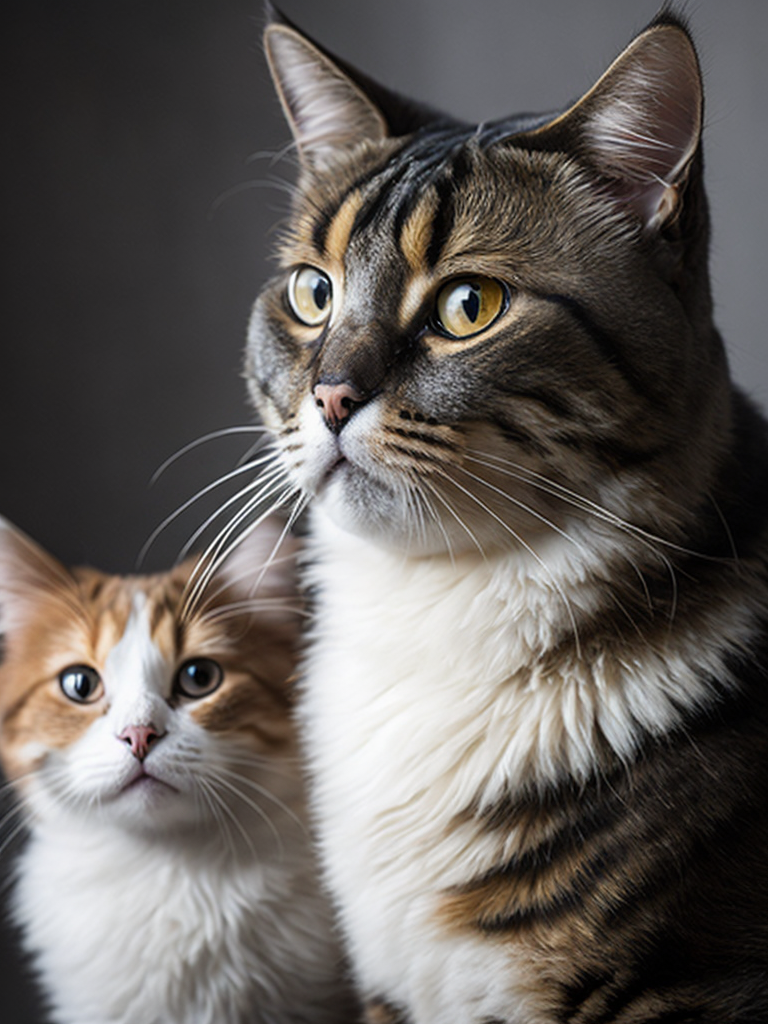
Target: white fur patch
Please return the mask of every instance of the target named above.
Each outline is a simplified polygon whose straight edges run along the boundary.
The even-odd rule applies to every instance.
[[[584,587],[584,569],[563,538],[554,538],[546,571],[523,553],[410,558],[384,550],[336,528],[320,508],[315,511],[310,582],[319,587],[318,618],[308,659],[302,716],[315,780],[314,794],[324,859],[363,988],[418,1011],[413,1019],[432,1024],[500,1017],[505,1019],[526,986],[507,953],[495,952],[480,940],[449,938],[436,915],[443,890],[471,879],[514,851],[515,835],[479,835],[473,823],[459,824],[457,815],[474,804],[493,801],[524,785],[544,785],[569,775],[586,779],[594,768],[598,730],[622,759],[632,757],[642,733],[661,734],[679,722],[682,710],[710,699],[700,674],[710,671],[722,680],[726,673],[721,646],[678,628],[663,646],[648,647],[630,662],[608,654],[589,661],[572,656],[544,675],[541,656],[553,647],[563,620],[562,594],[575,598]],[[734,647],[748,641],[749,614],[733,609],[720,615],[709,636],[730,637]],[[505,961],[499,975],[489,968],[492,957]]]

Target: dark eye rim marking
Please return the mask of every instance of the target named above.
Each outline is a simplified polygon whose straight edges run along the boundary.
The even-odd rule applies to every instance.
[[[193,700],[198,700],[215,692],[221,685],[224,679],[224,670],[219,662],[212,658],[199,656],[188,658],[179,666],[174,677],[173,688],[175,694]],[[203,685],[198,691],[192,687],[186,688],[182,681],[183,673],[193,667],[204,666],[206,670],[212,669],[212,680]]]
[[[429,331],[449,341],[462,342],[476,338],[486,332],[508,312],[511,303],[512,289],[506,282],[485,274],[468,274],[458,274],[447,279],[442,282],[435,293],[427,326]],[[489,322],[476,331],[463,335],[452,334],[441,322],[437,310],[437,303],[440,295],[447,289],[463,283],[470,283],[474,281],[489,281],[499,286],[502,294],[502,299],[499,309]]]
[[[66,698],[74,703],[87,704],[96,702],[103,695],[103,683],[100,673],[90,665],[78,663],[68,666],[59,672],[58,677],[59,687]],[[91,686],[85,696],[78,692],[74,682],[70,683],[70,679],[77,676],[85,678]]]

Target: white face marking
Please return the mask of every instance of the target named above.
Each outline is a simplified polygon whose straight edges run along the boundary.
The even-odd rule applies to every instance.
[[[146,597],[143,593],[137,593],[134,598],[131,612],[120,640],[110,652],[105,662],[104,683],[110,707],[107,717],[116,735],[129,725],[153,725],[159,730],[163,730],[168,713],[167,699],[170,695],[172,666],[152,639],[149,626],[149,613]]]

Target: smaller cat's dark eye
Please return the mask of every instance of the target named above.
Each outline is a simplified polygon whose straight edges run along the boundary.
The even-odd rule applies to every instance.
[[[292,310],[297,319],[308,326],[320,326],[329,318],[332,307],[332,286],[330,278],[322,271],[310,266],[303,266],[294,271],[289,281],[287,296]]]
[[[67,698],[75,702],[82,703],[89,703],[98,699],[104,690],[101,678],[98,672],[89,666],[83,665],[73,665],[60,672],[58,678],[61,689]]]
[[[177,672],[175,680],[175,689],[185,696],[192,698],[201,698],[215,691],[221,683],[224,675],[223,670],[219,663],[210,658],[196,658],[185,662]]]
[[[442,287],[437,296],[434,318],[435,325],[440,332],[454,338],[467,338],[484,331],[507,309],[508,297],[507,291],[503,285],[494,279],[483,277],[450,280]]]

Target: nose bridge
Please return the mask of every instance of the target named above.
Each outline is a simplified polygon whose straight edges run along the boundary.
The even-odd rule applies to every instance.
[[[365,320],[346,316],[328,335],[316,364],[314,385],[348,385],[362,398],[368,398],[380,388],[391,361],[391,344],[382,326],[372,319]]]
[[[122,637],[113,648],[105,662],[105,681],[110,697],[109,719],[115,732],[119,734],[128,726],[152,726],[156,729],[163,729],[167,716],[166,692],[169,688],[169,667],[165,658],[153,640],[150,632],[148,610],[143,595],[137,593]]]

